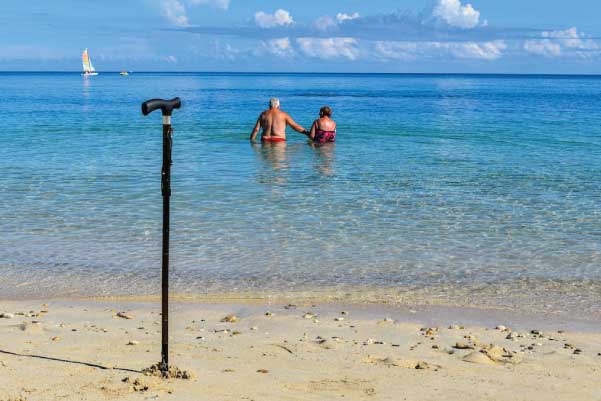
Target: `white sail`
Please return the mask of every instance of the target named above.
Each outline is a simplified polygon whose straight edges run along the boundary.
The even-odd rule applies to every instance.
[[[90,71],[90,63],[88,55],[88,51],[86,47],[82,55],[82,60],[83,72],[86,73]]]

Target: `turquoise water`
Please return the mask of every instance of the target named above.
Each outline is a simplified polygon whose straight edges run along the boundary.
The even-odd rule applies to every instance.
[[[369,287],[390,291],[419,290],[443,298],[450,294],[469,303],[512,303],[512,299],[531,305],[553,304],[551,309],[598,308],[601,297],[601,77],[427,75],[176,74],[138,73],[126,78],[106,73],[90,79],[67,73],[28,74],[0,73],[3,131],[0,152],[0,190],[2,194],[0,249],[0,293],[6,296],[59,295],[129,295],[158,293],[161,228],[161,115],[143,117],[139,105],[148,98],[181,96],[185,105],[175,115],[172,215],[173,291],[199,294],[232,291],[305,292],[328,287]],[[315,148],[291,130],[286,146],[250,144],[247,139],[256,118],[271,95],[281,97],[282,107],[307,128],[323,104],[332,106],[339,129],[337,144]],[[523,301],[530,289],[535,296]]]

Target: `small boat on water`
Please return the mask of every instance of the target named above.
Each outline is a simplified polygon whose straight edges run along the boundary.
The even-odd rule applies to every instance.
[[[121,71],[119,74],[122,76],[127,76],[130,74],[126,71]]]
[[[83,53],[82,55],[82,59],[83,71],[82,76],[94,76],[98,75],[88,55],[88,49],[86,48]]]

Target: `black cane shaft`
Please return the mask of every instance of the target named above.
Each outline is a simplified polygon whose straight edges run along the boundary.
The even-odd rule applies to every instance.
[[[170,216],[171,176],[172,154],[172,136],[171,117],[173,110],[181,108],[181,101],[178,97],[170,100],[158,99],[152,99],[142,103],[141,110],[145,116],[156,110],[161,110],[163,119],[163,158],[161,184],[163,203],[163,221],[162,254],[161,292],[162,298],[161,308],[162,316],[161,359],[160,368],[164,376],[167,377],[169,370],[169,277],[169,250]]]
[[[163,213],[163,229],[162,252],[162,345],[161,354],[163,367],[167,372],[169,360],[168,356],[169,324],[169,310],[168,306],[169,288],[169,245],[170,223],[171,168],[172,160],[172,132],[171,125],[163,124],[163,156],[162,179]]]

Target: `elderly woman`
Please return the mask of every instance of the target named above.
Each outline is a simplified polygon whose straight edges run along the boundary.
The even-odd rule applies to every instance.
[[[331,119],[332,114],[332,110],[329,106],[325,106],[320,109],[320,118],[314,121],[312,127],[310,131],[309,136],[315,143],[322,143],[335,142],[336,136],[336,122]]]

